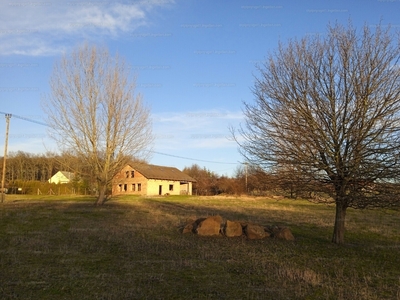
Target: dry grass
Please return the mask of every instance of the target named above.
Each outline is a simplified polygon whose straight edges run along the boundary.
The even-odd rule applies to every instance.
[[[123,197],[109,202],[103,207],[94,207],[92,198],[73,198],[37,197],[30,199],[9,198],[0,207],[0,299],[400,299],[400,212],[386,210],[366,211],[349,210],[347,226],[347,245],[339,247],[330,242],[335,207],[314,204],[304,201],[262,199],[258,198],[197,197],[179,197],[155,198]],[[218,214],[227,219],[257,222],[264,225],[289,225],[297,239],[294,243],[269,239],[253,242],[242,238],[207,238],[191,235],[183,235],[178,231],[188,217],[200,217]]]

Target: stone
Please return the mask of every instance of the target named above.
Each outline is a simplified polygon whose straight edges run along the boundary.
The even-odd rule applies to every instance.
[[[294,241],[295,239],[290,229],[286,227],[282,227],[274,225],[267,226],[246,222],[233,221],[227,220],[224,223],[224,219],[219,215],[203,218],[189,217],[183,222],[184,226],[180,227],[183,234],[192,233],[204,236],[219,236],[223,234],[227,237],[240,237],[244,234],[249,240],[263,239],[271,236],[275,238],[290,241]]]
[[[241,223],[227,220],[225,226],[224,230],[225,236],[230,237],[237,237],[242,235],[243,233],[243,229]]]
[[[205,236],[215,236],[220,234],[221,225],[222,221],[222,217],[218,215],[216,216],[212,216],[205,219],[198,224],[196,229],[195,230],[198,235]]]
[[[269,236],[269,234],[265,232],[264,227],[259,225],[253,224],[247,224],[247,226],[245,228],[245,233],[247,238],[250,239],[262,239]]]
[[[211,216],[207,218],[213,219],[221,224],[223,223],[223,218],[219,215],[214,215],[216,216]]]
[[[183,229],[182,232],[183,234],[188,233],[193,233],[194,231],[194,223],[188,223],[190,224],[186,224]]]
[[[192,216],[187,218],[184,223],[185,225],[183,226],[182,233],[194,233],[197,226],[198,219],[197,218]]]
[[[184,222],[184,224],[195,224],[193,223],[197,222],[198,218],[195,216],[190,216],[189,218],[188,216]]]
[[[288,228],[282,228],[280,229],[275,231],[274,236],[275,238],[280,239],[286,240],[289,241],[294,241],[295,239],[290,229]]]

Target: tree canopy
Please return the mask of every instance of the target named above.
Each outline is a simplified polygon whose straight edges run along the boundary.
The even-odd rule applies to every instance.
[[[294,174],[326,185],[326,191],[334,197],[336,205],[336,212],[333,242],[344,243],[345,214],[348,207],[359,208],[394,205],[399,199],[398,191],[400,147],[400,74],[399,64],[400,52],[398,35],[392,34],[390,27],[384,28],[380,25],[373,28],[365,25],[360,32],[349,23],[348,27],[336,24],[328,26],[327,35],[308,36],[279,44],[278,49],[267,57],[265,63],[259,66],[253,90],[255,102],[244,103],[245,124],[239,131],[241,141],[236,137],[242,153],[248,161],[270,169],[277,168],[290,168]]]
[[[56,64],[50,80],[51,93],[46,97],[43,105],[48,117],[47,121],[51,128],[50,134],[57,142],[62,151],[67,151],[81,158],[91,169],[97,181],[99,194],[97,204],[103,204],[107,197],[107,187],[115,174],[126,162],[130,155],[141,159],[145,154],[152,141],[152,130],[149,110],[145,105],[140,94],[135,94],[135,79],[130,76],[128,67],[125,61],[117,55],[113,58],[106,49],[85,44],[64,56]]]

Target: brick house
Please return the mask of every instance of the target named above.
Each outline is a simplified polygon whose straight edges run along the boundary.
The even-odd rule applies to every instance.
[[[114,176],[112,186],[112,195],[132,194],[133,195],[149,195],[149,196],[170,194],[171,195],[192,195],[192,183],[196,181],[195,179],[177,169],[178,168],[144,164],[128,164],[118,173]]]

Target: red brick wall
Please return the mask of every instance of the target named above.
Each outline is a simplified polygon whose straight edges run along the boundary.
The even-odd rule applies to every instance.
[[[129,194],[134,195],[147,195],[147,179],[140,173],[133,168],[127,165],[114,177],[112,185],[112,194],[115,195]],[[135,184],[135,191],[132,191],[132,184]],[[141,184],[141,191],[138,191],[138,184]],[[134,171],[134,176],[135,177],[131,178],[131,171]],[[125,183],[127,188],[124,192],[124,187]],[[126,172],[128,172],[128,179],[126,173]],[[121,190],[119,189],[121,185]]]

